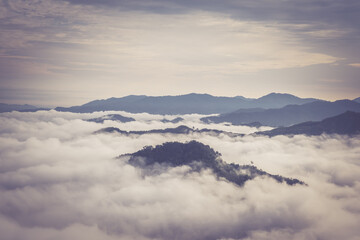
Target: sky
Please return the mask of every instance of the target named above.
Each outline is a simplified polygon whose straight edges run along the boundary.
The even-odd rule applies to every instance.
[[[82,104],[95,99],[126,96],[131,94],[162,95],[176,95],[190,93],[207,93],[218,96],[232,96],[259,97],[272,92],[290,93],[302,97],[314,97],[329,100],[356,98],[360,96],[360,2],[356,0],[245,0],[241,1],[231,0],[216,1],[212,0],[68,0],[0,0],[0,102],[22,104],[26,103],[42,106],[68,106]]]

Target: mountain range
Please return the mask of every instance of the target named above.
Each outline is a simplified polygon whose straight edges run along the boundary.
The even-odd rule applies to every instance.
[[[251,165],[239,165],[233,163],[229,164],[223,161],[219,152],[216,152],[209,146],[196,141],[191,141],[186,143],[174,142],[168,142],[154,147],[150,146],[146,146],[141,150],[134,153],[119,156],[119,158],[124,157],[129,157],[128,163],[136,167],[142,169],[143,175],[149,175],[160,174],[171,168],[182,166],[187,166],[190,168],[190,172],[200,172],[209,168],[218,180],[225,180],[233,183],[239,186],[243,186],[246,181],[259,177],[267,177],[272,178],[278,182],[282,183],[283,182],[289,185],[304,184],[303,182],[297,179],[288,178],[277,175],[270,174]]]
[[[100,123],[102,123],[106,120],[116,121],[126,123],[126,122],[130,122],[135,121],[135,119],[130,117],[125,117],[119,114],[108,114],[101,117],[88,119],[85,121]]]
[[[189,94],[176,96],[156,96],[132,95],[120,98],[112,98],[101,100],[95,100],[80,106],[75,106],[66,108],[62,107],[55,108],[54,110],[81,113],[86,113],[98,111],[108,111],[112,110],[117,111],[124,111],[132,113],[140,113],[144,112],[152,114],[190,114],[194,113],[203,114],[213,114],[224,113],[246,108],[262,108],[266,109],[271,108],[279,108],[291,104],[302,104],[317,101],[317,99],[309,98],[300,98],[290,94],[272,93],[257,99],[252,99],[239,96],[235,97],[219,97],[206,94],[198,94],[193,93]]]
[[[184,121],[184,119],[180,117],[177,117],[170,120],[166,119],[165,118],[161,120],[161,122],[166,123],[178,123],[182,121]]]
[[[246,125],[254,127],[258,127],[264,125],[275,127],[287,127],[292,125],[310,121],[318,121],[341,114],[347,111],[360,112],[360,98],[349,100],[340,100],[333,102],[325,101],[314,98],[300,98],[290,94],[276,93],[271,93],[259,98],[246,98],[241,96],[231,97],[219,97],[206,94],[192,94],[173,96],[160,96],[156,97],[141,95],[131,95],[120,98],[112,98],[92,101],[80,106],[76,106],[65,108],[60,106],[54,109],[58,111],[66,111],[80,113],[88,113],[96,111],[105,111],[118,110],[134,113],[167,114],[171,115],[190,114],[194,113],[201,114],[219,114],[216,116],[205,117],[200,120],[206,123],[230,123],[234,125]],[[50,110],[30,105],[22,105],[0,104],[0,112],[17,111],[27,111]],[[111,114],[101,117],[86,120],[99,123],[103,123],[106,120],[110,120],[123,122],[134,121],[135,119],[122,116],[118,114]],[[184,120],[179,117],[175,117],[171,120],[164,118],[162,122],[178,123]]]
[[[321,121],[311,121],[293,125],[289,127],[280,127],[267,131],[257,132],[251,135],[266,135],[270,137],[280,135],[295,135],[302,134],[310,136],[312,135],[331,134],[347,135],[351,136],[360,134],[360,112],[354,112],[348,111],[334,117],[327,118]],[[184,125],[173,128],[155,129],[144,131],[125,131],[118,128],[112,127],[103,128],[95,132],[95,134],[106,133],[115,133],[125,135],[163,134],[191,134],[202,133],[214,136],[218,136],[221,134],[231,137],[235,137],[244,136],[244,134],[230,132],[214,129],[209,129],[205,128],[203,129],[191,128]]]
[[[341,114],[347,111],[351,111],[360,112],[360,103],[349,100],[339,100],[334,102],[320,101],[316,101],[300,105],[288,105],[284,107],[275,109],[247,109],[245,110],[241,109],[230,113],[222,114],[218,116],[214,116],[202,118],[201,120],[207,123],[213,122],[216,123],[228,122],[234,125],[242,125],[254,122],[259,122],[263,125],[276,127],[283,126],[289,126],[291,125],[309,121],[320,121],[326,118]]]
[[[31,105],[26,104],[22,105],[14,104],[10,104],[0,103],[0,113],[3,112],[19,111],[22,112],[33,112],[43,110],[51,110],[47,108],[42,108]]]
[[[124,135],[134,135],[155,134],[188,134],[201,133],[205,133],[209,135],[213,135],[217,136],[221,134],[227,135],[231,137],[244,136],[244,134],[235,133],[223,131],[215,129],[206,129],[208,128],[200,129],[190,128],[184,125],[180,125],[180,126],[173,128],[158,129],[154,129],[146,131],[128,131],[120,130],[119,128],[111,127],[104,128],[99,130],[95,132],[95,134],[104,133],[116,133]]]
[[[258,132],[255,134],[271,136],[282,135],[295,135],[299,134],[310,135],[333,134],[340,134],[353,135],[360,134],[360,112],[355,112],[347,111],[345,113],[316,122],[306,122],[288,127],[283,127],[274,129],[269,131]]]

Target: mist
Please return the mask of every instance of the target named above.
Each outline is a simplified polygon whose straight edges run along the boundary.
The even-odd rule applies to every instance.
[[[93,134],[103,127],[116,127],[122,130],[146,130],[173,127],[183,124],[194,128],[212,128],[231,132],[249,134],[259,131],[272,129],[267,127],[256,128],[223,124],[204,124],[199,119],[205,115],[183,115],[184,121],[177,124],[160,122],[164,117],[170,119],[177,117],[145,114],[131,114],[123,112],[97,112],[89,114],[81,114],[50,111],[41,111],[33,113],[0,113],[0,231],[3,239],[73,239],[77,238],[96,239],[259,239],[360,239],[360,205],[360,138],[335,135],[325,135],[310,137],[300,135],[292,137],[282,136],[272,137],[249,135],[234,138],[226,135],[213,136],[202,134],[177,135],[167,134],[150,134],[138,136],[126,136],[118,134]],[[175,167],[156,175],[143,176],[140,170],[126,162],[120,155],[137,151],[148,145],[155,145],[170,141],[186,142],[196,140],[210,146],[222,154],[222,159],[228,163],[251,164],[270,173],[300,179],[308,185],[287,186],[267,177],[247,181],[243,187],[215,177],[211,171],[189,172],[187,166]],[[83,120],[104,115],[110,113],[116,113],[135,118],[135,122],[125,123],[106,121],[102,124]]]

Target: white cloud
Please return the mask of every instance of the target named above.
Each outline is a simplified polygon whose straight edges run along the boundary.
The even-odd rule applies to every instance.
[[[32,113],[5,113],[0,115],[0,231],[3,239],[70,239],[79,238],[102,239],[206,239],[234,238],[258,239],[355,239],[359,234],[360,209],[358,205],[360,198],[360,167],[358,162],[360,139],[336,136],[307,137],[303,136],[273,138],[248,136],[241,138],[215,137],[202,134],[193,136],[149,135],[130,137],[108,134],[92,135],[93,131],[116,123],[97,124],[78,120],[101,115],[105,113],[77,114],[51,111]],[[256,179],[248,182],[241,188],[224,181],[217,181],[210,171],[184,174],[186,167],[179,167],[155,176],[143,177],[138,170],[115,157],[121,154],[134,152],[146,145],[154,145],[169,141],[184,141],[195,139],[209,145],[223,154],[224,161],[246,164],[253,160],[255,165],[271,173],[298,178],[307,182],[308,186],[288,186],[269,179]],[[145,114],[128,114],[141,119],[136,127],[165,127],[163,123],[148,120],[162,118]],[[116,125],[128,130],[135,128],[127,123]],[[190,115],[183,117],[194,120],[199,119]]]

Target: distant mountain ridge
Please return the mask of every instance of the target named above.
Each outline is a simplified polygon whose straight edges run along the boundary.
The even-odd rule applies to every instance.
[[[86,121],[91,122],[102,123],[107,120],[122,122],[124,123],[129,122],[135,121],[135,119],[130,117],[125,117],[119,114],[107,114],[107,115],[100,117],[96,118],[86,119]]]
[[[217,136],[221,134],[227,135],[231,137],[244,136],[244,134],[235,133],[231,132],[223,131],[215,129],[206,129],[208,128],[200,129],[190,128],[184,125],[180,125],[180,126],[174,128],[156,129],[149,130],[145,131],[128,131],[120,130],[119,128],[111,127],[104,128],[99,130],[95,132],[95,134],[104,133],[116,133],[126,135],[134,135],[155,134],[188,134],[201,133],[205,133],[211,135],[217,135]]]
[[[0,103],[0,113],[3,112],[19,111],[22,112],[33,112],[43,110],[51,110],[47,108],[42,108],[35,106],[26,104],[22,105],[16,104],[10,104]]]
[[[317,99],[309,98],[301,98],[288,94],[272,93],[257,99],[250,99],[239,96],[233,97],[219,97],[206,94],[199,94],[191,93],[191,94],[172,96],[156,96],[132,95],[120,98],[112,98],[101,100],[95,100],[80,106],[76,106],[65,108],[60,106],[54,109],[58,111],[64,111],[80,113],[86,113],[98,111],[124,111],[132,113],[140,113],[144,112],[154,114],[191,114],[195,113],[202,114],[214,114],[230,112],[242,108],[276,108],[283,107],[290,104],[302,104],[317,101]]]
[[[244,111],[240,110],[216,116],[203,118],[201,120],[208,123],[212,122],[216,123],[229,122],[235,125],[240,125],[253,122],[259,122],[264,125],[277,127],[282,126],[289,126],[291,125],[309,121],[320,121],[326,118],[338,115],[347,111],[351,111],[360,112],[360,103],[349,100],[339,100],[334,102],[318,101],[308,103],[301,105],[288,105],[282,108],[274,109],[261,109],[250,111]]]
[[[321,121],[317,122],[306,122],[298,124],[288,127],[277,128],[269,131],[258,132],[255,134],[271,136],[284,135],[291,135],[304,134],[309,136],[313,135],[330,134],[338,134],[355,135],[360,134],[360,112],[348,111],[344,113],[331,118],[327,118]]]
[[[266,135],[270,137],[280,135],[294,135],[303,134],[308,136],[326,134],[336,134],[353,136],[360,134],[360,112],[348,111],[337,116],[324,119],[324,120],[315,122],[311,121],[293,125],[289,127],[281,127],[266,131],[257,132],[250,135]],[[157,129],[138,131],[125,131],[118,128],[112,127],[103,128],[94,132],[95,134],[108,133],[115,133],[128,136],[131,135],[160,134],[191,134],[202,133],[214,136],[226,135],[230,137],[243,137],[245,134],[230,132],[214,129],[202,128],[204,129],[191,128],[184,125],[177,126],[179,127],[161,129]]]
[[[184,119],[180,117],[177,117],[170,120],[166,119],[165,118],[161,120],[161,122],[166,123],[175,123],[175,124],[180,122],[183,121],[184,121]]]
[[[254,100],[251,107],[254,108],[279,108],[283,107],[287,105],[299,105],[316,101],[320,100],[319,99],[309,98],[300,98],[296,96],[290,94],[282,93],[271,93],[269,94]]]

